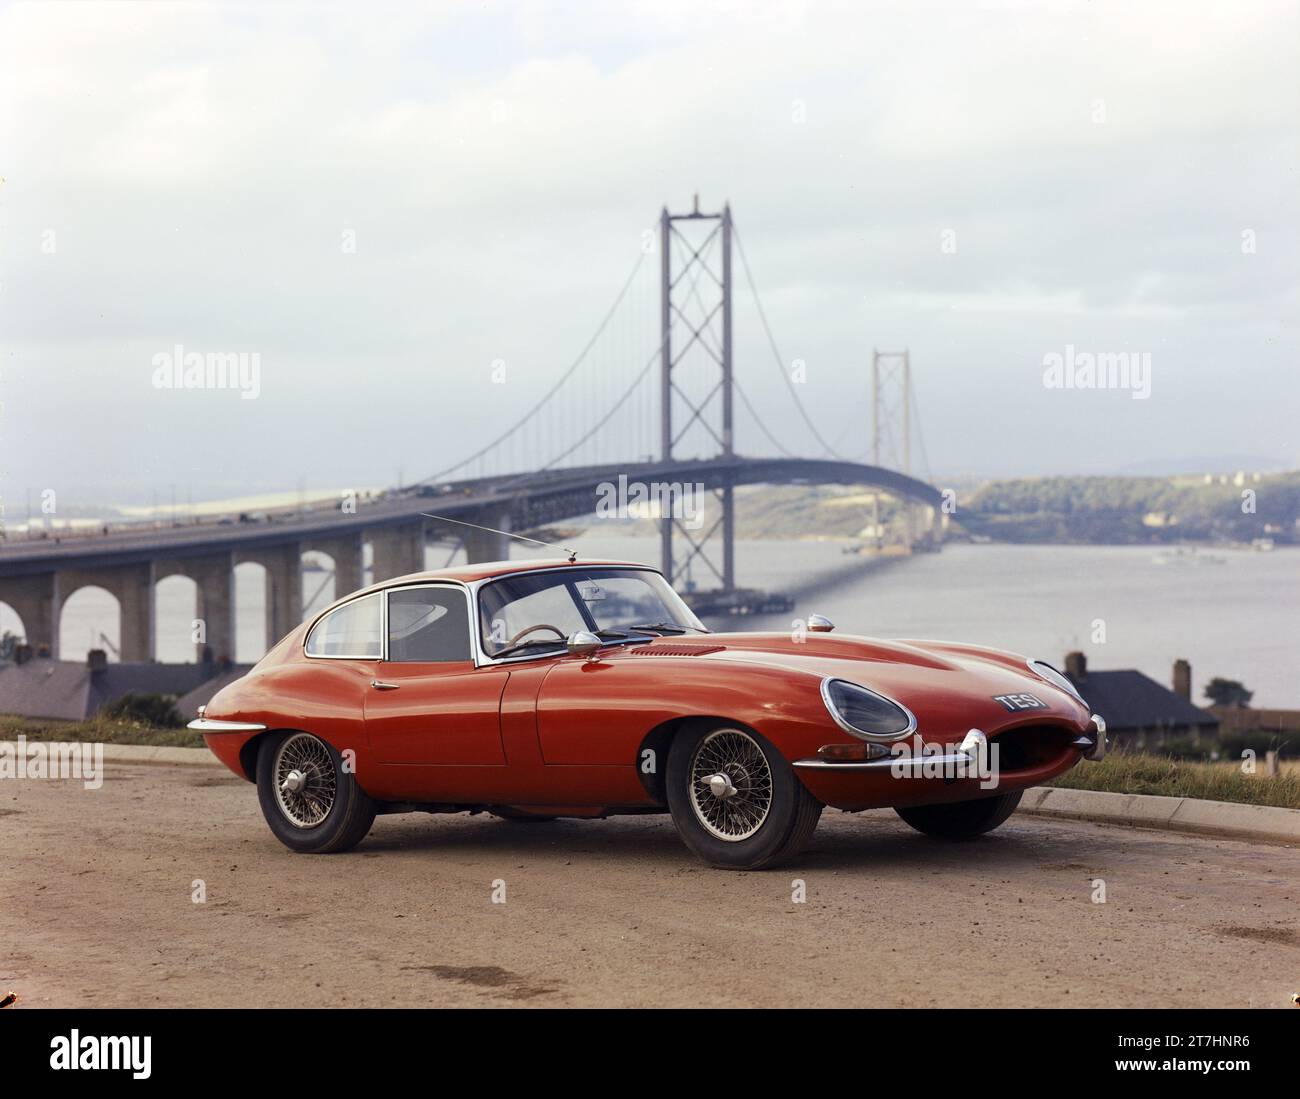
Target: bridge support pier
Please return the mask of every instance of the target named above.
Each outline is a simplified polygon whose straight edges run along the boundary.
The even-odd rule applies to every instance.
[[[57,592],[55,620],[59,620],[67,598],[81,588],[92,585],[102,588],[116,597],[119,607],[119,657],[122,662],[149,662],[155,660],[154,611],[155,570],[153,561],[141,564],[63,571],[56,576]]]
[[[25,642],[36,652],[44,650],[53,658],[58,659],[58,621],[61,604],[59,597],[59,578],[56,572],[33,576],[25,576],[0,579],[0,600],[11,607],[22,621]]]
[[[472,564],[508,560],[510,555],[510,545],[512,541],[507,535],[493,531],[471,528],[462,528],[464,532],[464,544],[467,563]],[[475,521],[499,531],[510,530],[511,518],[506,510],[497,510],[475,515]]]
[[[318,538],[302,543],[303,552],[313,551],[328,554],[334,562],[334,598],[341,598],[361,588],[364,582],[364,539],[360,531],[336,537]]]
[[[302,621],[302,588],[301,543],[294,542],[281,545],[237,552],[236,563],[252,562],[262,565],[265,570],[265,604],[266,646],[268,650]]]
[[[302,620],[302,578],[300,546],[296,543],[271,551],[263,563],[266,568],[267,644],[268,650]]]
[[[215,661],[235,660],[234,556],[231,552],[206,557],[155,562],[155,581],[171,575],[184,575],[193,580],[196,586],[195,614],[203,629],[202,640],[196,640],[196,660],[202,663],[207,649]]]
[[[424,523],[420,521],[376,529],[368,532],[372,548],[373,580],[377,582],[424,570]]]

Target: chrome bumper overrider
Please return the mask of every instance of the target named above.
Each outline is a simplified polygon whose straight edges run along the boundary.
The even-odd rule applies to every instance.
[[[1092,714],[1090,720],[1088,734],[1075,739],[1073,745],[1082,751],[1083,758],[1092,761],[1100,761],[1104,758],[1106,749],[1106,723],[1100,715]]]
[[[267,727],[262,724],[220,720],[200,717],[188,723],[187,728],[204,733],[239,732],[254,732],[265,731]]]

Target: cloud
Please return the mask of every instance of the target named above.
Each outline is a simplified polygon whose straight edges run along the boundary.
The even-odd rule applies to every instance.
[[[1239,451],[1286,438],[1298,405],[1295,330],[1278,322],[1296,302],[1297,91],[1291,65],[1297,6],[857,4],[499,5],[17,5],[0,12],[0,126],[6,401],[0,429],[25,443],[8,470],[11,486],[57,482],[139,499],[163,477],[194,484],[369,483],[456,460],[530,407],[586,341],[632,265],[661,205],[731,202],[783,356],[810,364],[806,403],[834,438],[864,414],[870,346],[911,346],[933,465],[955,471],[1105,468],[1182,452],[1201,434]],[[1044,399],[1034,384],[1043,353],[1088,342],[1155,353],[1157,393],[1100,454],[1092,444],[1103,405]],[[657,343],[656,260],[650,256],[575,400],[512,459],[536,459],[602,411]],[[177,343],[215,351],[260,351],[266,380],[258,402],[228,402],[220,394],[158,395],[146,385],[151,354]],[[745,290],[737,289],[737,373],[763,416],[790,445],[812,454]],[[990,431],[970,418],[1032,407],[1032,426]],[[224,441],[219,454],[193,448],[195,418]],[[635,445],[654,448],[652,401],[628,406],[646,421]],[[758,453],[767,443],[742,414],[739,447]],[[1216,379],[1239,398],[1228,407],[1203,397]],[[495,361],[508,363],[506,386],[490,381]]]

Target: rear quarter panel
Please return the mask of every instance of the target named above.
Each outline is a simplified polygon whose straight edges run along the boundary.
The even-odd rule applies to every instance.
[[[246,676],[220,690],[206,706],[208,717],[266,725],[267,729],[303,729],[316,734],[341,752],[351,749],[356,753],[358,774],[370,762],[363,717],[364,694],[374,673],[374,661],[312,660],[285,650],[288,637]],[[205,744],[234,772],[250,780],[255,777],[240,759],[244,745],[260,734],[206,733]]]

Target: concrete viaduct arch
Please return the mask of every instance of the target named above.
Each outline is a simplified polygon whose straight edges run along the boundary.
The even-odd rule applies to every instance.
[[[266,646],[270,646],[302,620],[303,604],[302,556],[306,552],[323,552],[335,562],[335,592],[342,595],[364,585],[366,544],[370,545],[374,581],[423,570],[428,536],[462,541],[471,562],[508,558],[507,537],[427,518],[428,512],[504,529],[516,529],[592,513],[599,486],[623,475],[630,480],[703,484],[708,490],[757,483],[829,483],[869,485],[940,511],[941,493],[931,485],[894,471],[846,461],[730,458],[570,469],[407,490],[364,505],[359,512],[342,513],[337,505],[289,514],[266,523],[191,526],[161,530],[129,530],[51,541],[18,542],[0,546],[0,597],[22,621],[31,648],[59,658],[58,622],[67,597],[86,584],[103,587],[119,601],[122,661],[154,660],[155,584],[166,576],[183,575],[196,582],[196,616],[204,622],[206,640],[196,647],[196,658],[235,656],[234,569],[249,561],[265,568]]]

